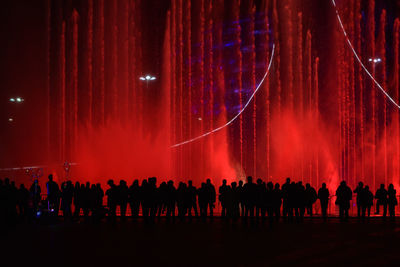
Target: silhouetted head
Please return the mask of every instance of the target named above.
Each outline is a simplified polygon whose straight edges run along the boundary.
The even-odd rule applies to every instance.
[[[380,187],[382,189],[384,189],[384,184],[381,184]]]
[[[326,183],[322,183],[322,188],[326,188]]]
[[[211,184],[211,180],[209,179],[207,179],[206,182],[207,184]]]
[[[136,179],[134,180],[132,185],[137,186],[139,185],[139,181],[140,180]]]
[[[99,183],[96,184],[97,189],[101,189],[101,184]]]
[[[243,186],[243,181],[241,179],[238,184],[240,185],[238,186]]]
[[[169,180],[167,184],[169,185],[167,186],[173,186],[173,181],[171,180]]]
[[[86,188],[89,189],[90,187],[90,182],[86,182]]]
[[[307,190],[308,189],[311,187],[309,183],[307,183],[306,186]]]
[[[126,186],[127,184],[125,180],[120,180],[120,185],[122,186]]]
[[[259,177],[257,180],[257,184],[259,185],[262,184],[262,181]]]
[[[225,179],[222,180],[223,185],[226,185],[227,184],[227,180]]]
[[[247,182],[250,183],[252,183],[253,179],[252,180],[252,176],[248,176],[247,178]]]
[[[77,181],[75,184],[75,188],[79,188],[80,187],[80,183]]]
[[[290,184],[291,180],[288,176],[286,179],[286,183]]]
[[[342,186],[346,186],[346,181],[343,181],[339,184]]]
[[[25,189],[25,188],[24,184],[20,184],[20,189]]]
[[[388,188],[389,189],[393,190],[394,188],[393,184],[390,184]]]
[[[270,190],[274,189],[273,188],[273,183],[272,182],[268,182],[267,184],[267,188]]]
[[[193,183],[192,180],[189,180],[188,183],[189,186],[192,186]]]
[[[49,181],[53,181],[53,175],[51,173],[49,176],[48,174],[48,179]]]
[[[14,187],[15,187],[15,181],[11,181],[11,186]]]
[[[201,183],[201,187],[204,188],[206,187],[206,183],[202,182],[204,183]]]
[[[358,186],[362,188],[364,186],[363,182],[360,181],[358,184]]]
[[[232,189],[235,189],[237,187],[237,183],[236,182],[232,182],[231,185]]]
[[[280,189],[280,184],[278,183],[275,184],[275,189]]]
[[[115,186],[114,185],[114,181],[111,179],[109,180],[108,180],[107,184],[111,187]]]
[[[4,182],[6,183],[4,184],[8,186],[10,183],[10,182],[9,178],[5,178]]]
[[[365,186],[365,190],[368,191],[369,191],[369,186]]]
[[[93,191],[96,187],[96,185],[94,184],[93,185],[92,183],[91,188]]]

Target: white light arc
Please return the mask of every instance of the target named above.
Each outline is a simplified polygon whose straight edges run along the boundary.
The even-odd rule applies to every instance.
[[[348,36],[341,19],[335,0],[331,0],[335,9],[338,21],[339,21],[341,27],[348,44],[354,55],[357,60],[367,74],[386,97],[399,109],[400,109],[400,105],[392,98],[378,82],[368,70],[362,62],[360,58],[354,48]]]
[[[240,116],[250,103],[261,86],[264,82],[269,73],[273,61],[275,50],[275,44],[273,44],[273,46],[270,59],[267,70],[262,79],[242,109],[233,118],[223,125],[210,131],[203,134],[194,138],[175,144],[170,147],[173,148],[181,146],[192,142],[207,136],[218,131],[219,131],[228,126],[232,123]]]

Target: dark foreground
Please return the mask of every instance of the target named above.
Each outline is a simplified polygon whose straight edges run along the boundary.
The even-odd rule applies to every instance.
[[[88,223],[60,223],[52,225],[18,225],[1,233],[1,259],[0,266],[164,266],[230,266],[303,265],[370,265],[383,266],[400,264],[400,222],[383,222],[381,218],[374,218],[366,224],[353,219],[346,223],[341,223],[335,218],[324,224],[320,219],[305,219],[304,224],[292,224],[282,223],[270,226],[266,223],[255,225],[236,223],[227,223],[216,217],[214,221],[205,223],[200,221],[169,223],[162,221],[150,226],[141,221],[133,222],[129,220],[112,225],[104,222],[96,225]]]

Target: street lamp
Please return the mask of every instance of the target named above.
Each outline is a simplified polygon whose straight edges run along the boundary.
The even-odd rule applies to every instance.
[[[152,76],[148,74],[149,75],[139,77],[140,80],[142,81],[146,81],[146,84],[148,88],[149,81],[153,81],[156,80],[156,77]]]
[[[24,102],[24,99],[21,97],[11,97],[13,98],[9,98],[9,101],[13,103],[20,103]]]
[[[375,72],[376,64],[378,64],[383,61],[382,60],[381,58],[369,58],[368,62],[369,61],[372,65],[373,69],[373,75],[375,75]]]
[[[369,58],[369,62],[373,62],[374,64],[379,63],[382,61],[381,58]]]

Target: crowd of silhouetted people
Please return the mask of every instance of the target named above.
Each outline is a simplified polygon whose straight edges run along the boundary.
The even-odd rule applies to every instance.
[[[13,222],[22,221],[29,222],[43,218],[57,218],[61,216],[66,220],[74,221],[83,218],[97,222],[105,218],[110,221],[116,221],[117,210],[122,221],[126,219],[128,207],[133,220],[141,217],[147,222],[154,222],[161,216],[165,217],[167,221],[213,218],[217,202],[221,205],[220,216],[227,220],[262,221],[277,222],[281,220],[289,222],[302,222],[305,215],[313,216],[313,206],[319,199],[321,216],[326,221],[329,202],[331,195],[325,183],[317,190],[307,183],[305,187],[301,181],[295,182],[288,178],[284,184],[268,182],[258,179],[254,182],[251,176],[247,177],[247,181],[233,182],[229,184],[224,179],[217,191],[209,178],[197,189],[192,182],[179,182],[177,187],[173,181],[163,182],[158,186],[156,177],[151,177],[140,182],[136,179],[129,187],[126,181],[122,180],[117,184],[112,180],[107,182],[108,187],[105,193],[100,184],[63,182],[60,186],[53,180],[53,176],[49,175],[46,185],[46,194],[43,194],[37,179],[28,189],[22,183],[18,189],[14,182],[8,179],[0,180],[0,206],[1,222]],[[395,219],[395,207],[397,203],[396,191],[391,183],[386,190],[383,183],[374,195],[361,181],[353,192],[344,180],[333,194],[337,197],[335,203],[339,208],[339,216],[341,221],[348,221],[353,193],[356,193],[357,216],[361,219],[369,218],[371,214],[371,208],[376,198],[376,206],[375,213],[379,214],[381,207],[383,210],[383,218],[387,217],[387,210],[391,219]],[[107,204],[103,205],[104,196]]]

